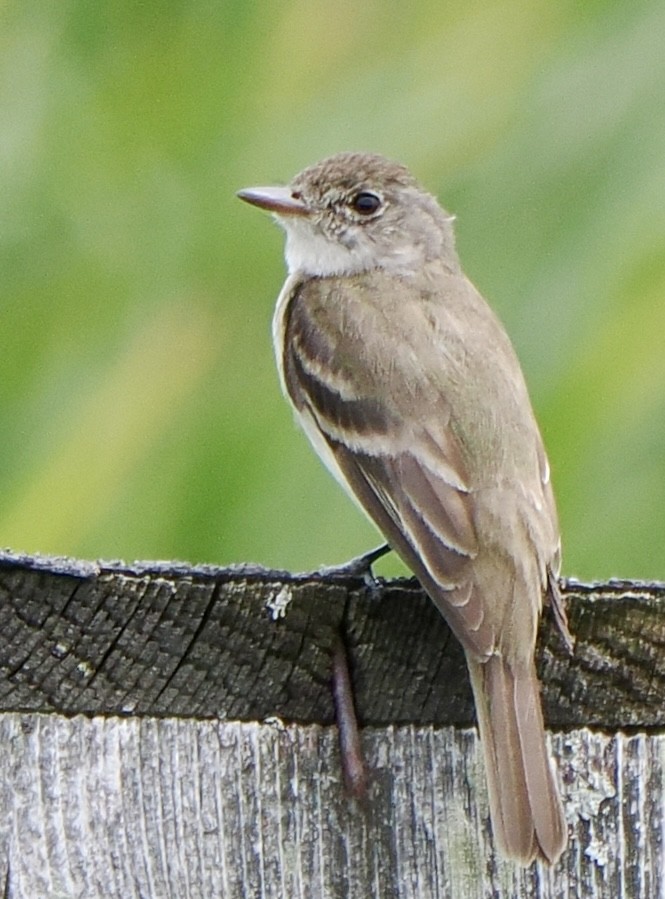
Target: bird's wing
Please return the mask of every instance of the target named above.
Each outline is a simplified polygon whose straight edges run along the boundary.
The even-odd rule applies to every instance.
[[[317,319],[316,306],[296,290],[286,313],[282,363],[284,384],[314,445],[323,439],[347,485],[398,554],[412,570],[439,607],[462,644],[482,657],[492,651],[495,635],[483,599],[475,585],[470,564],[479,551],[473,518],[473,496],[469,489],[461,450],[450,423],[450,411],[443,395],[425,395],[409,411],[390,389],[376,389],[376,379],[365,365],[362,345],[353,346],[355,332],[346,319],[346,332],[331,326],[330,316]],[[397,386],[406,373],[400,372],[397,358],[391,362],[391,378]],[[411,392],[418,392],[417,384],[411,383]],[[430,385],[422,384],[424,394]],[[343,359],[354,359],[348,366]]]

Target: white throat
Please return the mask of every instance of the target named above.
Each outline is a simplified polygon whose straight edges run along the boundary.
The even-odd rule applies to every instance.
[[[367,247],[360,245],[350,248],[340,242],[331,240],[301,221],[280,222],[285,227],[286,233],[285,257],[289,273],[301,272],[307,275],[323,277],[356,274],[376,267],[376,257],[371,246]]]
[[[405,275],[421,270],[425,263],[424,248],[417,243],[406,241],[392,242],[387,246],[379,246],[368,236],[360,239],[352,246],[347,246],[340,240],[330,239],[306,222],[295,218],[277,218],[286,232],[285,257],[289,274],[299,273],[314,277],[349,276],[379,268]]]

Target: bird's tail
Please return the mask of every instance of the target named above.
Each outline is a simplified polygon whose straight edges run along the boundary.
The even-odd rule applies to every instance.
[[[554,769],[547,750],[535,664],[512,665],[496,654],[483,662],[468,657],[469,667],[485,761],[493,832],[497,846],[503,854],[527,865],[538,855],[552,864],[559,858],[567,842],[567,827]]]

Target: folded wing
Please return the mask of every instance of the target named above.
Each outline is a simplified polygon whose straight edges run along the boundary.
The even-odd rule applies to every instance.
[[[322,437],[342,477],[364,509],[426,589],[466,648],[482,657],[491,652],[495,636],[487,622],[482,597],[475,588],[470,563],[477,556],[478,544],[473,519],[473,495],[469,489],[461,451],[449,423],[450,412],[443,395],[422,396],[427,414],[419,419],[419,402],[408,413],[395,397],[376,390],[359,357],[357,366],[342,371],[333,362],[333,348],[326,341],[326,328],[314,328],[304,303],[292,302],[287,324],[288,337],[284,345],[283,371],[286,388],[306,428],[315,442]],[[337,347],[337,358],[344,352]]]

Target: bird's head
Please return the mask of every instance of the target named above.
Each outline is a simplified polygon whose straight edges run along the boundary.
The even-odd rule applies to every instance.
[[[286,187],[257,187],[239,191],[238,196],[247,202],[270,211],[286,231],[286,258],[289,271],[314,276],[351,275],[379,268],[403,275],[419,271],[429,262],[440,258],[451,271],[458,267],[450,216],[438,204],[434,197],[423,190],[406,168],[379,155],[347,152],[330,157],[304,170]]]

